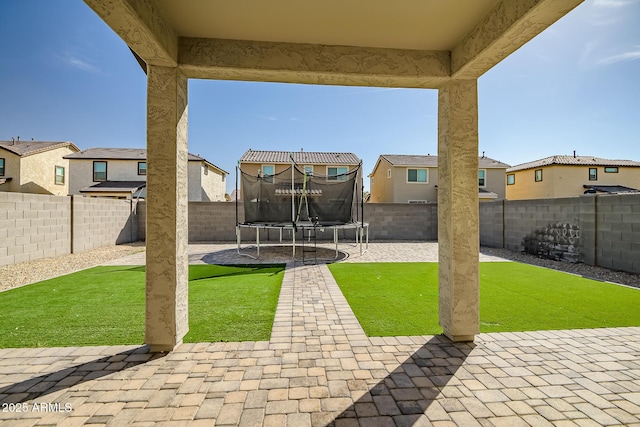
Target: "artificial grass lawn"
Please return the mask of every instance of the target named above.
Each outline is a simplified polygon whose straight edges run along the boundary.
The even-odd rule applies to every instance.
[[[145,313],[145,267],[110,266],[94,268],[0,293],[0,348],[135,344],[143,344]],[[226,266],[212,265],[189,265],[189,331],[183,342],[241,341],[267,340],[270,336],[285,265]]]
[[[480,264],[480,332],[507,332],[541,330],[636,326],[640,326],[640,290],[587,279],[565,273],[514,262],[489,262]],[[430,335],[443,333],[438,323],[438,284],[437,263],[381,263],[351,264],[331,264],[329,268],[366,333],[370,336]]]

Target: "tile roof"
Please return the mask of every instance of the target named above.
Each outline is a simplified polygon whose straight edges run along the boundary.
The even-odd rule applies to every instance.
[[[391,164],[395,166],[408,166],[431,167],[438,167],[438,156],[432,155],[402,155],[384,154],[379,157],[386,159]],[[479,157],[479,168],[485,169],[486,168],[506,169],[510,167],[510,165],[485,156],[483,157]]]
[[[333,164],[356,165],[360,164],[360,160],[355,154],[346,152],[309,152],[303,151],[299,152],[277,151],[262,151],[250,149],[242,155],[239,162],[248,163],[260,163],[287,164],[291,163],[291,159],[290,155],[292,155],[295,162],[302,165],[307,164]]]
[[[579,156],[558,155],[548,157],[538,160],[517,165],[508,169],[507,172],[512,172],[534,168],[538,168],[553,165],[589,166],[617,166],[640,167],[640,162],[629,160],[617,160],[607,159],[590,156]]]
[[[66,159],[90,159],[113,160],[137,160],[142,161],[146,160],[146,149],[140,148],[91,148],[65,156]],[[202,161],[216,168],[226,174],[228,174],[228,172],[205,159],[199,156],[189,153],[188,156],[188,161]]]
[[[0,149],[4,149],[22,157],[36,154],[59,148],[68,147],[73,150],[78,151],[80,149],[71,142],[65,141],[55,141],[57,142],[49,141],[0,141]]]

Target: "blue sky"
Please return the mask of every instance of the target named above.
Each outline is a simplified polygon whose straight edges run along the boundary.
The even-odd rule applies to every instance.
[[[513,165],[557,154],[577,154],[640,161],[640,0],[588,0],[479,79],[479,152]],[[0,1],[0,141],[19,136],[22,140],[71,141],[82,149],[94,147],[145,147],[146,77],[124,43],[81,0]],[[437,91],[429,90],[392,89],[189,80],[189,149],[231,173],[228,191],[234,186],[234,168],[240,156],[248,149],[295,151],[351,151],[363,159],[365,174],[370,173],[380,154],[437,154]]]

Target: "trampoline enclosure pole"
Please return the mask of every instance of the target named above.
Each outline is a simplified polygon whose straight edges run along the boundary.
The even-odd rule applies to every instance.
[[[239,167],[240,166],[236,165],[235,184],[235,209],[236,223],[236,227],[239,223],[238,206],[238,171]]]

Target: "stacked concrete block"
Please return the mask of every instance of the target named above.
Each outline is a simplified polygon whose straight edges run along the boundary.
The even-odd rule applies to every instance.
[[[579,226],[580,216],[580,197],[568,198],[508,201],[504,201],[504,225],[505,247],[511,250],[518,251],[525,251],[525,243],[531,236],[538,235],[546,230],[557,228],[564,228],[571,229]],[[563,224],[562,227],[555,227],[559,224]]]
[[[68,197],[6,192],[0,192],[0,265],[7,265],[27,261],[69,254],[71,246],[70,237],[70,227],[71,209]]]

